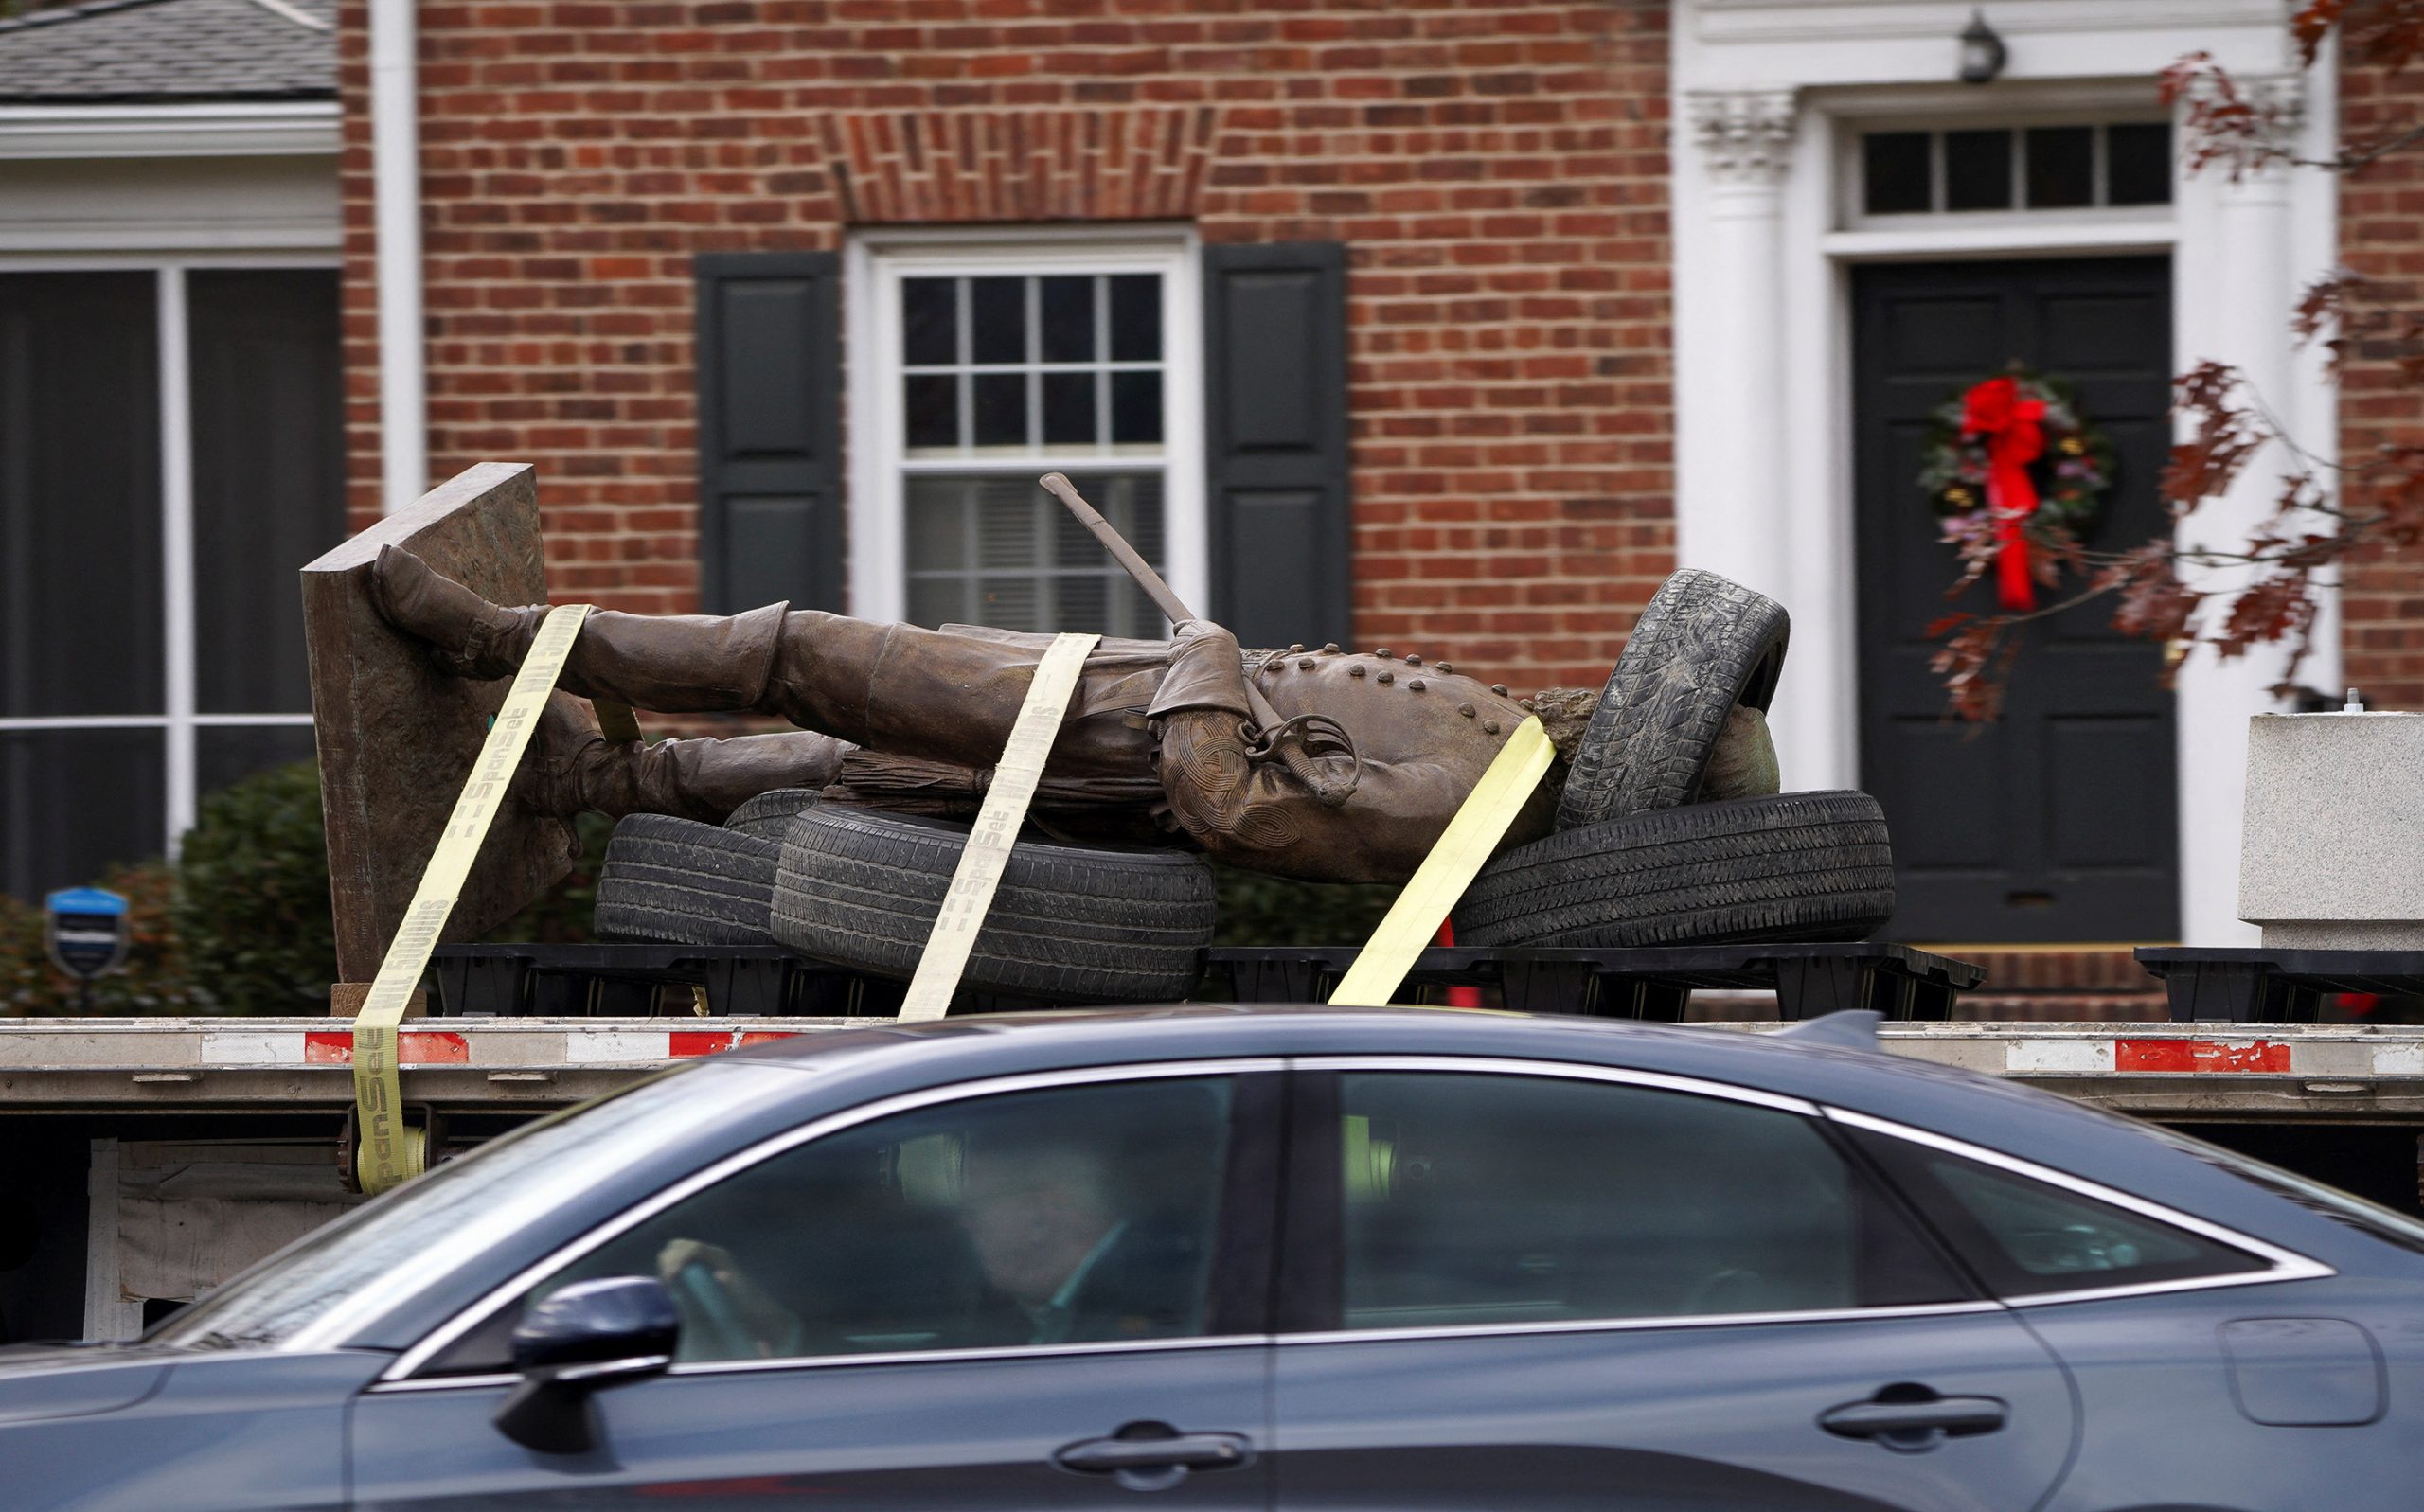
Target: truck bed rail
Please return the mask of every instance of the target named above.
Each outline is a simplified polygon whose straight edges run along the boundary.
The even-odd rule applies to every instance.
[[[1880,1037],[1888,1052],[2031,1084],[2112,1110],[2175,1122],[2198,1119],[2405,1123],[2424,1114],[2424,1025],[2220,1025],[1902,1022],[1884,1024]],[[327,1019],[0,1019],[0,1112],[249,1111],[338,1116],[351,1104],[349,1030]],[[401,1039],[404,1096],[452,1112],[542,1112],[600,1094],[669,1065],[773,1039],[889,1023],[875,1017],[761,1018],[743,1025],[711,1018],[429,1019],[408,1021]],[[1707,1023],[1710,1032],[1737,1032],[1773,1024]]]

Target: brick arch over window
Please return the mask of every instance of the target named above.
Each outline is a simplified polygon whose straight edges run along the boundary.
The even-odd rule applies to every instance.
[[[826,116],[820,126],[847,220],[854,223],[944,223],[1194,218],[1216,130],[1214,108],[1137,106],[1101,109],[940,110],[850,113]]]

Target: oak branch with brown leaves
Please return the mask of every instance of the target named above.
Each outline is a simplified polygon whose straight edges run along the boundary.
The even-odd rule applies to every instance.
[[[2032,571],[2048,595],[2035,609],[1989,614],[1952,612],[1929,628],[1953,711],[1968,720],[1993,720],[2029,625],[2097,600],[2112,600],[2115,630],[2171,648],[2167,670],[2198,645],[2233,659],[2258,646],[2282,646],[2288,654],[2275,693],[2292,692],[2335,568],[2362,551],[2412,548],[2424,542],[2424,445],[2384,444],[2366,456],[2326,459],[2297,445],[2232,365],[2205,361],[2174,380],[2175,442],[2158,485],[2174,530],[2125,551],[2091,551],[2064,525],[2030,522]],[[2276,107],[2240,85],[2208,55],[2183,57],[2164,75],[2164,100],[2183,109],[2187,169],[2239,174],[2278,169],[2350,173],[2396,153],[2424,149],[2424,121],[2394,122],[2340,143],[2328,159],[2296,157]],[[2400,302],[2408,291],[2385,289],[2344,270],[2314,283],[2285,318],[2299,343],[2321,347],[2334,374],[2351,355],[2394,365],[2403,383],[2424,387],[2424,310]],[[2311,67],[2334,33],[2346,59],[2397,72],[2424,56],[2424,0],[2394,0],[2352,9],[2347,0],[2311,0],[2290,22],[2303,66]],[[2184,544],[2181,529],[2202,505],[2227,494],[2253,465],[2277,472],[2270,517],[2227,546]],[[1984,510],[1946,525],[1964,567],[1948,598],[1968,590],[1992,567],[2000,543]]]

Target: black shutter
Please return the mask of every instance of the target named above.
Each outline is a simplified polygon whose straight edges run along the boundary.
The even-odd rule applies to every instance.
[[[1346,354],[1346,257],[1338,242],[1213,246],[1205,249],[1208,507],[1213,596],[1207,612],[1249,647],[1350,642],[1352,622]]]
[[[840,432],[839,258],[833,253],[744,253],[696,256],[698,417],[703,610],[727,614],[787,598],[796,608],[841,609],[844,579]]]

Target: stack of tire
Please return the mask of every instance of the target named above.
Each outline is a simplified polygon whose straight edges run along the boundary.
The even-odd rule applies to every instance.
[[[752,798],[718,827],[666,816],[634,814],[616,825],[597,886],[595,923],[603,937],[681,944],[775,944],[873,974],[902,979],[914,974],[967,840],[967,824],[818,802],[811,792],[783,789]],[[1178,1000],[1195,988],[1214,924],[1214,875],[1203,858],[1174,849],[1078,845],[1022,840],[1013,849],[960,981],[968,990],[1063,1003]]]
[[[1649,604],[1624,648],[1574,755],[1549,838],[1508,850],[1486,866],[1453,912],[1458,944],[1619,948],[1753,941],[1862,939],[1885,924],[1895,910],[1893,856],[1882,813],[1873,797],[1859,792],[1765,792],[1702,802],[1704,784],[1724,739],[1751,732],[1773,773],[1763,720],[1777,687],[1789,637],[1789,616],[1776,602],[1710,572],[1687,569],[1672,574]]]

